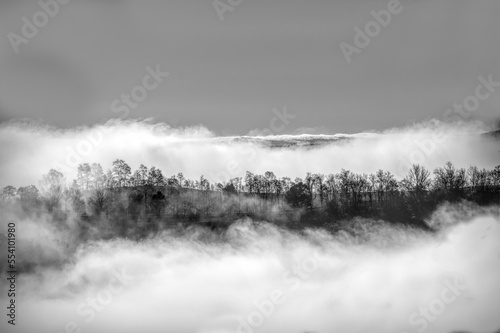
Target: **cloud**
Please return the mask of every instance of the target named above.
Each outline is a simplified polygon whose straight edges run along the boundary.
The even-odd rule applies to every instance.
[[[18,281],[20,310],[31,320],[18,319],[17,329],[21,331],[63,331],[67,322],[73,322],[85,332],[173,331],[178,332],[236,332],[240,325],[260,311],[263,320],[251,331],[296,332],[367,332],[416,332],[423,324],[419,308],[427,307],[434,319],[426,322],[426,332],[448,332],[459,329],[481,332],[492,332],[500,327],[500,322],[497,316],[500,270],[497,264],[500,254],[500,220],[498,210],[459,206],[442,207],[432,218],[434,224],[444,225],[436,234],[366,219],[351,221],[347,233],[331,234],[321,230],[305,230],[302,234],[286,230],[265,222],[240,220],[223,233],[214,233],[202,228],[192,228],[181,231],[168,230],[140,242],[124,239],[101,240],[84,243],[69,251],[53,251],[49,239],[32,232],[36,225],[42,235],[51,233],[53,238],[67,238],[67,233],[49,227],[49,221],[18,221],[19,245],[31,243],[30,247],[19,247],[20,256],[39,264],[29,273],[21,274]],[[438,304],[443,294],[454,301],[447,302],[443,310],[433,310],[433,304]],[[271,294],[281,291],[283,301],[270,307]],[[44,253],[31,258],[30,250],[34,246]],[[464,209],[470,212],[469,216],[456,219]],[[445,291],[454,283],[458,289]],[[7,324],[3,320],[0,325],[3,332]],[[56,267],[47,258],[60,262]],[[0,299],[4,303],[6,293],[2,292]]]
[[[448,124],[436,121],[415,124],[404,128],[397,128],[378,133],[363,133],[340,136],[330,135],[308,137],[303,135],[271,136],[251,138],[219,137],[205,127],[175,128],[163,123],[156,123],[150,120],[131,120],[123,121],[114,119],[102,124],[63,130],[33,122],[5,122],[0,128],[0,143],[2,147],[0,185],[24,186],[31,184],[37,185],[41,176],[51,168],[60,169],[69,181],[76,177],[76,165],[85,162],[100,162],[104,169],[110,168],[113,160],[119,158],[125,160],[134,170],[141,164],[159,167],[167,177],[182,171],[186,177],[198,179],[202,174],[212,182],[226,181],[230,178],[244,176],[245,171],[261,173],[272,170],[277,176],[302,177],[308,172],[329,174],[339,172],[342,168],[361,173],[372,173],[380,169],[391,171],[401,178],[412,163],[420,163],[432,170],[448,161],[453,161],[458,167],[467,167],[471,164],[489,168],[500,164],[497,141],[480,134],[490,129],[485,125],[478,123]],[[336,140],[341,137],[349,140]]]

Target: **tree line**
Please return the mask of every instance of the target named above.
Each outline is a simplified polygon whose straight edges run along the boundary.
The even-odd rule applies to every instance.
[[[56,219],[63,220],[74,214],[82,222],[101,227],[106,224],[110,230],[124,234],[141,226],[145,228],[157,228],[174,223],[211,223],[230,222],[239,217],[247,216],[297,226],[318,226],[333,225],[337,221],[357,216],[379,218],[397,223],[411,224],[424,227],[424,220],[441,202],[467,200],[483,205],[500,202],[500,165],[491,170],[482,169],[472,166],[467,169],[454,167],[451,161],[431,172],[421,165],[413,165],[404,178],[399,180],[390,172],[381,170],[371,174],[358,174],[345,169],[333,174],[307,173],[304,178],[277,177],[271,170],[260,175],[247,171],[243,177],[236,177],[226,182],[214,183],[202,176],[198,179],[186,179],[182,173],[166,177],[160,169],[153,166],[149,168],[142,164],[134,172],[124,160],[116,159],[105,173],[100,163],[83,163],[78,166],[76,179],[68,184],[63,174],[53,169],[43,176],[38,188],[33,185],[17,188],[8,185],[3,189],[2,200],[3,204],[14,203],[23,211],[29,212],[45,210]]]

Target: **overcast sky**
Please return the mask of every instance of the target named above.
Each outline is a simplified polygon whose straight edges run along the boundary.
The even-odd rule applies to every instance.
[[[401,0],[402,10],[348,63],[339,45],[342,41],[354,45],[354,26],[362,27],[373,18],[369,11],[387,8],[388,0],[306,0],[245,0],[220,18],[211,0],[141,0],[75,0],[60,7],[59,12],[15,53],[7,34],[12,32],[22,36],[23,16],[33,23],[33,15],[42,9],[36,1],[0,0],[0,108],[2,121],[19,117],[32,117],[60,127],[98,123],[120,115],[111,111],[113,101],[142,83],[148,66],[171,73],[167,78],[130,112],[129,118],[150,117],[177,126],[204,125],[219,135],[242,134],[267,127],[274,116],[272,110],[286,108],[296,116],[283,132],[356,132],[373,129],[378,130],[431,118],[441,118],[446,109],[474,93],[480,75],[492,74],[495,81],[500,81],[500,45],[498,41],[500,1],[432,0]],[[500,90],[481,103],[474,117],[489,121],[499,115]]]

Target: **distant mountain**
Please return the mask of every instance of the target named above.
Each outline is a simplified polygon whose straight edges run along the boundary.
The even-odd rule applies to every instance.
[[[496,130],[498,131],[494,131],[483,133],[483,135],[497,139],[499,139],[500,141],[500,130]]]
[[[299,135],[285,135],[263,136],[244,136],[222,137],[215,138],[217,141],[224,142],[253,143],[264,147],[273,148],[287,148],[302,147],[309,148],[338,143],[344,143],[360,137],[372,136],[376,134],[360,133],[362,134],[354,134],[316,135],[305,134]]]
[[[368,139],[382,136],[385,134],[367,133],[359,133],[357,134],[337,134],[331,135],[319,134],[283,135],[255,136],[238,136],[216,137],[212,139],[217,142],[226,143],[249,143],[256,144],[262,147],[273,148],[315,148],[332,144],[343,144],[358,139]],[[496,131],[482,133],[481,135],[500,140],[500,130]]]

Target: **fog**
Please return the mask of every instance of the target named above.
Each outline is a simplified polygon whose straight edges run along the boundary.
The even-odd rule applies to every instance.
[[[16,222],[17,265],[23,269],[17,279],[17,315],[16,332],[194,332],[198,333],[307,332],[497,332],[500,327],[498,312],[500,305],[500,210],[498,206],[482,207],[463,202],[442,205],[426,222],[432,232],[392,223],[359,218],[343,222],[342,231],[332,233],[322,229],[290,230],[265,221],[240,219],[224,230],[211,231],[203,227],[168,228],[139,241],[115,237],[84,242],[78,236],[78,217],[70,215],[64,222],[52,220],[52,214],[41,213],[35,218],[13,212],[1,212],[1,220]],[[176,128],[150,121],[114,121],[105,124],[64,130],[33,122],[8,122],[0,126],[0,143],[4,151],[0,163],[2,184],[18,186],[34,184],[51,168],[59,168],[69,181],[75,177],[77,163],[98,162],[108,169],[115,158],[122,158],[134,169],[141,164],[159,167],[166,176],[180,172],[193,179],[205,174],[211,181],[223,181],[230,177],[243,176],[245,171],[262,172],[269,170],[280,176],[304,176],[306,172],[334,173],[342,169],[370,173],[382,168],[402,177],[411,163],[420,163],[432,170],[450,160],[459,167],[475,166],[490,168],[499,164],[498,142],[480,133],[495,129],[482,124],[448,124],[432,121],[378,133],[372,132],[344,135],[349,139],[321,146],[309,147],[267,148],[250,139],[244,142],[230,137],[219,137],[204,127]],[[0,292],[2,304],[7,304],[7,284],[3,281]],[[2,320],[0,330],[6,331],[8,323]],[[274,140],[283,141],[291,137],[275,136]],[[7,233],[3,223],[0,232]]]
[[[349,139],[327,145],[305,148],[267,148],[252,141],[241,142],[229,137],[220,137],[205,127],[174,128],[164,123],[155,123],[149,120],[121,120],[113,119],[104,124],[68,129],[59,129],[31,121],[3,123],[0,129],[0,142],[3,152],[0,162],[0,183],[4,185],[23,186],[31,184],[37,185],[41,175],[53,167],[64,173],[68,180],[76,179],[76,168],[79,163],[100,162],[104,169],[110,168],[112,161],[118,158],[123,159],[134,169],[143,164],[160,168],[166,176],[183,172],[186,177],[196,179],[203,175],[212,182],[221,182],[244,175],[247,170],[256,173],[272,171],[279,176],[302,177],[308,172],[329,174],[338,172],[343,168],[359,173],[372,173],[380,169],[390,171],[399,178],[403,178],[411,164],[419,163],[431,170],[451,160],[458,167],[468,167],[473,164],[479,167],[491,168],[499,164],[498,142],[487,138],[480,134],[495,128],[481,123],[445,123],[434,120],[393,129],[378,133],[369,132],[347,135]],[[274,136],[275,139],[286,140],[287,137]]]
[[[18,249],[21,264],[32,263],[31,271],[18,276],[18,317],[15,332],[214,332],[452,332],[457,330],[475,332],[493,332],[500,327],[498,314],[500,289],[500,211],[498,207],[480,208],[465,204],[443,205],[428,221],[428,225],[440,231],[432,233],[365,219],[358,219],[348,223],[345,231],[333,235],[321,230],[307,230],[301,233],[285,230],[264,222],[240,220],[224,232],[214,232],[201,228],[165,231],[140,242],[118,239],[80,244],[71,237],[71,226],[65,231],[52,227],[47,219],[17,221]],[[2,289],[0,298],[5,305],[6,291]],[[8,326],[4,319],[0,324],[3,332]],[[428,319],[419,311],[427,309]]]

